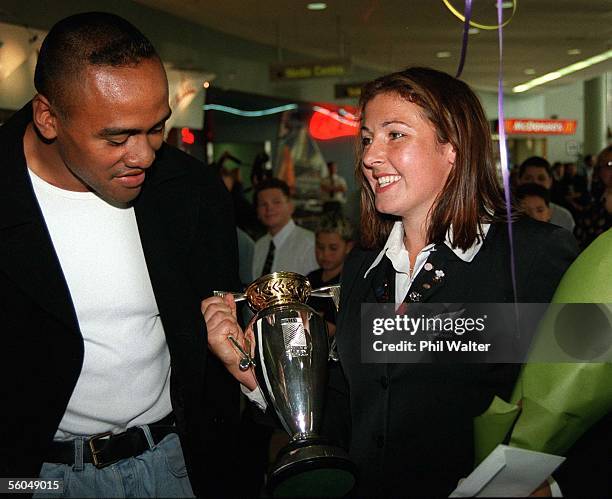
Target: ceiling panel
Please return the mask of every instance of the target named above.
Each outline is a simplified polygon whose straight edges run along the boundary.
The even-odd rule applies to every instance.
[[[182,0],[179,5],[175,0],[135,0],[138,2],[223,32],[283,49],[300,52],[309,57],[333,58],[344,54],[356,64],[379,71],[393,71],[412,64],[427,65],[454,73],[459,59],[463,23],[452,15],[441,0],[328,0],[328,9],[321,11],[306,10],[307,2],[295,0],[225,0],[214,2],[207,0]],[[509,88],[527,80],[612,48],[612,0],[519,0],[514,18],[504,30],[504,65],[505,87]],[[482,31],[469,37],[468,57],[463,78],[478,89],[494,89],[497,85],[498,45],[497,31]],[[494,0],[474,0],[473,21],[495,24],[497,14]],[[612,59],[592,68],[549,84],[564,84],[612,70]],[[452,58],[441,60],[436,58],[436,51],[449,50]],[[463,9],[464,1],[451,0],[458,11]],[[536,76],[526,76],[523,71],[528,68],[535,68]],[[569,56],[567,50],[579,48],[582,54]],[[504,10],[507,17],[511,10]]]

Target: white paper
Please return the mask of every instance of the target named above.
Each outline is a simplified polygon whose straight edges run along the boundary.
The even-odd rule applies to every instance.
[[[467,497],[527,497],[548,478],[565,459],[564,457],[502,445],[498,445],[492,453],[448,496],[452,498]]]

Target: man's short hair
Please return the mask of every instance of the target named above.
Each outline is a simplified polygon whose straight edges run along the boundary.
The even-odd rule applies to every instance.
[[[545,158],[538,156],[532,156],[523,161],[519,167],[519,178],[522,177],[525,171],[529,167],[536,167],[545,169],[549,177],[552,177],[551,165]]]
[[[277,178],[268,178],[257,184],[254,190],[254,194],[253,199],[255,206],[257,206],[258,200],[258,196],[261,191],[269,189],[278,189],[282,191],[285,196],[289,199],[291,198],[290,189],[287,183]]]
[[[88,12],[70,16],[60,21],[53,26],[42,43],[35,71],[34,82],[37,92],[45,96],[61,112],[65,113],[70,93],[69,85],[78,78],[81,71],[87,66],[108,66],[121,67],[137,65],[143,59],[160,58],[151,43],[134,25],[114,14],[99,12]]]
[[[532,183],[528,183],[522,185],[518,187],[515,194],[518,201],[520,201],[527,197],[531,196],[538,197],[542,198],[547,206],[549,206],[551,198],[549,190],[538,184]]]

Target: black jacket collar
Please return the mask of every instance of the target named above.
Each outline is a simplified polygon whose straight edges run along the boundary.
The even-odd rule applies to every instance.
[[[23,291],[43,308],[54,315],[73,330],[79,330],[76,315],[63,274],[32,187],[27,168],[23,145],[23,139],[26,128],[32,117],[31,103],[28,103],[9,120],[0,130],[0,270],[21,287]]]

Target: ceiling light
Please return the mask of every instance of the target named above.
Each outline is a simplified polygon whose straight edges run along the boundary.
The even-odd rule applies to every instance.
[[[320,10],[324,10],[327,8],[327,4],[322,2],[315,2],[311,3],[307,3],[307,9],[315,11]]]
[[[581,50],[576,48],[572,49],[567,50],[567,54],[570,55],[577,55],[581,54]]]
[[[204,81],[203,84],[203,88],[205,89],[209,88],[210,84],[208,81]]]
[[[501,4],[502,9],[509,9],[514,7],[514,2],[512,1],[502,1]],[[497,2],[495,6],[498,7],[499,2]]]
[[[536,70],[532,68],[527,68],[522,72],[527,75],[532,75],[536,74]]]
[[[436,57],[439,58],[450,58],[451,56],[451,52],[447,51],[439,51],[436,53]]]
[[[513,87],[513,92],[518,93],[526,91],[532,88],[554,80],[575,72],[605,61],[612,58],[612,50],[608,50],[608,51],[570,65],[529,81],[523,84]]]
[[[472,27],[468,30],[468,33],[471,35],[477,34],[481,31],[478,28]]]

